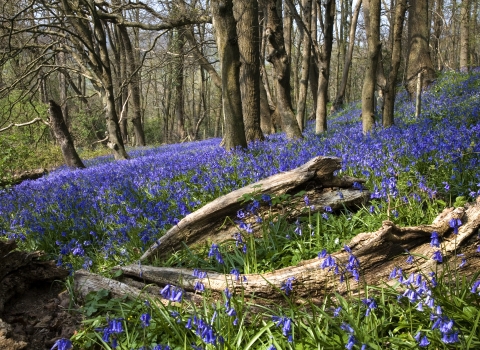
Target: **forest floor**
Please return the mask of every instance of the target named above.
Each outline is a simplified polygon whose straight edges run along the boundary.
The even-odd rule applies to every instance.
[[[6,303],[3,311],[0,315],[0,349],[5,350],[50,350],[57,340],[61,338],[69,338],[80,328],[82,317],[70,304],[70,298],[62,280],[54,282],[42,282],[28,288],[21,294],[16,295]]]

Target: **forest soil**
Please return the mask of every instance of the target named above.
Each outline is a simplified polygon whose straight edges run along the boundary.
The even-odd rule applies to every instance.
[[[23,293],[15,296],[6,303],[4,310],[0,315],[0,337],[0,350],[36,350],[51,349],[57,340],[61,338],[69,338],[80,328],[82,319],[81,314],[75,310],[75,306],[71,304],[69,295],[65,288],[65,281],[58,281],[54,282],[42,282],[30,287]]]

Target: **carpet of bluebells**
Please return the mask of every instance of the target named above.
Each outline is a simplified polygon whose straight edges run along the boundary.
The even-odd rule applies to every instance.
[[[314,135],[313,125],[309,125],[302,140],[287,140],[283,134],[269,135],[265,141],[249,145],[249,149],[227,152],[219,146],[219,139],[131,150],[131,160],[115,161],[109,156],[86,161],[87,170],[58,169],[43,178],[0,191],[0,236],[17,239],[27,249],[42,249],[60,264],[72,270],[84,268],[99,272],[119,264],[131,263],[172,225],[189,213],[221,195],[274,174],[300,166],[315,156],[339,156],[342,160],[342,169],[337,173],[365,178],[372,201],[364,211],[373,217],[372,228],[387,216],[400,224],[427,224],[444,206],[468,202],[480,195],[480,72],[468,74],[446,73],[423,96],[423,112],[417,120],[414,116],[415,107],[402,92],[397,98],[395,126],[387,129],[378,127],[368,136],[362,134],[359,105],[351,105],[341,113],[330,117],[327,134]],[[405,277],[401,271],[393,271],[390,278],[397,280],[397,290],[371,292],[374,296],[351,302],[339,296],[327,297],[322,305],[310,305],[308,312],[295,305],[281,310],[267,310],[262,314],[252,312],[241,296],[233,296],[227,289],[221,301],[212,301],[199,309],[183,300],[181,288],[168,285],[159,292],[171,304],[159,306],[148,301],[129,304],[125,301],[110,301],[109,316],[88,315],[92,318],[72,341],[85,349],[100,344],[102,348],[141,349],[203,349],[226,348],[258,349],[335,348],[360,349],[453,348],[479,348],[479,281],[463,281],[460,290],[466,293],[460,298],[440,282],[443,276],[415,274]],[[328,260],[330,256],[324,250],[319,256],[322,268],[335,268],[336,263]],[[209,258],[222,260],[221,249],[214,244],[208,253]],[[287,300],[295,282],[293,278],[285,281],[282,288]],[[53,348],[68,349],[72,347],[71,340],[61,339]],[[358,263],[353,256],[350,267],[358,276]],[[335,220],[326,208],[321,220]],[[195,270],[199,279],[208,278],[205,271]],[[432,236],[432,244],[440,248],[438,237]],[[96,295],[89,302],[95,305],[102,296]],[[387,201],[396,203],[387,214]],[[207,293],[200,281],[197,291]],[[430,216],[422,212],[428,209],[435,211]],[[421,208],[415,214],[407,208]],[[454,231],[461,223],[451,223]],[[436,259],[442,263],[440,249]],[[297,224],[295,233],[301,232]]]

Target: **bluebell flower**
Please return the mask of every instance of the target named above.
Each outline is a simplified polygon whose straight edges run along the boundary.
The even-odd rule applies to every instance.
[[[235,268],[231,270],[230,273],[231,275],[232,273],[235,277],[235,280],[238,281],[240,276],[240,273],[238,269]]]
[[[160,292],[163,298],[176,302],[181,302],[182,300],[183,295],[183,291],[181,288],[173,286],[167,284]]]
[[[202,279],[207,277],[207,272],[196,269],[194,269],[193,272],[193,276],[197,277],[198,278]]]
[[[199,281],[196,281],[194,286],[194,290],[199,292],[203,292],[205,291],[205,287],[203,283]]]
[[[471,289],[471,293],[477,294],[475,293],[479,292],[478,293],[480,296],[480,292],[478,290],[480,286],[480,280],[478,280],[474,282]]]
[[[450,344],[459,342],[458,333],[458,331],[454,331],[456,332],[447,333],[443,333],[442,336],[441,340],[443,343]]]
[[[354,333],[354,329],[347,323],[343,322],[340,326],[340,328],[350,334],[353,334]]]
[[[356,339],[353,334],[350,334],[346,345],[345,344],[345,348],[350,350],[350,348],[351,350],[357,341],[356,340]]]
[[[70,340],[69,339],[61,338],[56,341],[51,349],[51,350],[55,349],[60,350],[68,350],[73,348],[73,346]]]
[[[224,264],[224,261],[221,254],[219,250],[219,246],[216,244],[212,243],[212,245],[209,251],[208,256],[210,258],[215,257],[215,258],[219,264]]]
[[[269,350],[277,350],[275,346],[272,344],[266,349]]]
[[[329,253],[324,259],[320,266],[323,269],[329,268],[330,271],[333,268],[337,267],[337,265],[335,259]]]
[[[414,338],[418,342],[420,347],[427,347],[430,343],[425,335],[423,335],[423,337],[421,332],[418,332]]]
[[[365,316],[369,316],[372,310],[376,309],[377,307],[377,305],[374,299],[372,298],[364,298],[366,299],[362,299],[363,304],[366,305],[367,309],[366,310]]]
[[[192,318],[189,318],[187,321],[186,325],[185,323],[185,328],[190,329],[192,329]]]
[[[289,342],[291,342],[292,338],[291,339],[292,325],[292,321],[290,318],[283,316],[272,316],[272,321],[277,324],[275,325],[278,327],[282,327],[282,334],[286,337]]]
[[[414,261],[414,257],[410,254],[408,254],[408,256],[406,260],[407,265],[408,264],[412,264]]]
[[[397,267],[394,267],[392,271],[389,276],[389,279],[393,279],[397,277]]]
[[[144,328],[149,326],[150,324],[151,317],[149,313],[145,313],[140,316],[140,319],[142,323],[142,327]]]
[[[319,259],[321,258],[325,258],[327,254],[327,250],[325,249],[322,250],[322,251],[318,253],[318,257]]]
[[[342,309],[341,305],[340,307],[339,305],[338,307],[334,309],[333,315],[334,317],[338,317]]]
[[[156,345],[151,349],[154,350],[171,350],[170,346],[166,345]]]
[[[295,223],[296,226],[294,232],[298,235],[302,235],[302,229],[300,221],[297,219]]]
[[[452,229],[453,227],[453,230],[454,234],[458,234],[458,230],[461,225],[462,225],[462,221],[460,219],[456,218],[452,218],[451,220],[450,218],[449,225]]]
[[[434,247],[439,247],[440,245],[439,237],[437,232],[435,231],[433,231],[431,235],[431,240],[430,245]]]
[[[443,261],[443,257],[440,251],[438,250],[436,251],[435,251],[432,257],[432,259],[440,263]]]
[[[279,288],[284,291],[286,295],[289,295],[293,290],[292,282],[295,280],[295,277],[290,277],[285,281],[283,282],[281,287]]]

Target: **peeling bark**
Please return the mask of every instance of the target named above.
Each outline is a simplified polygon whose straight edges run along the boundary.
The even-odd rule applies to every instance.
[[[237,227],[225,219],[228,217],[235,218],[237,211],[243,208],[242,199],[249,194],[265,194],[274,195],[283,194],[310,188],[310,201],[318,211],[328,205],[333,207],[354,204],[358,205],[366,201],[368,193],[364,191],[350,189],[355,181],[363,182],[359,179],[340,179],[333,177],[333,172],[341,168],[341,162],[339,158],[333,157],[316,157],[302,166],[290,171],[274,175],[251,185],[242,188],[220,197],[182,219],[178,224],[173,227],[152,246],[147,250],[141,258],[142,261],[155,257],[159,258],[183,248],[184,244],[190,245],[197,244],[210,240],[217,242],[231,238]],[[332,187],[342,187],[343,201],[339,196],[338,191],[330,191],[325,189]],[[305,206],[302,202],[297,204]]]
[[[340,283],[337,276],[331,270],[319,268],[323,259],[316,258],[303,261],[295,266],[283,268],[269,273],[244,275],[237,281],[233,275],[208,272],[207,277],[201,280],[194,276],[192,269],[155,267],[137,264],[119,267],[124,275],[143,282],[160,286],[170,284],[182,287],[191,296],[196,282],[201,281],[213,294],[220,294],[227,286],[231,292],[242,294],[246,298],[256,298],[256,303],[279,303],[286,298],[280,288],[287,278],[294,277],[292,297],[299,301],[303,298],[322,298],[329,293],[335,292],[342,294],[361,292],[365,284],[378,286],[390,284],[389,275],[394,267],[401,268],[407,274],[420,271],[427,273],[431,271],[442,272],[448,260],[450,273],[457,271],[463,276],[469,277],[477,273],[480,267],[480,257],[475,248],[474,243],[478,243],[477,232],[480,227],[480,196],[475,204],[469,204],[461,208],[446,208],[431,224],[411,227],[399,227],[389,221],[385,221],[380,229],[375,232],[361,233],[352,239],[348,244],[352,254],[358,258],[360,265],[361,282]],[[435,230],[442,239],[442,252],[445,263],[438,263],[430,257],[439,249],[430,245],[431,235]],[[87,285],[94,275],[79,270],[75,276],[75,285]],[[331,254],[339,266],[347,262],[350,254],[343,250]],[[462,219],[462,224],[455,235],[449,225],[451,218]],[[105,288],[118,293],[122,293],[111,288],[115,284],[109,280],[99,284],[97,288]],[[404,254],[407,249],[416,258],[415,264],[408,264]],[[463,253],[468,262],[464,267],[459,267],[460,259],[456,258],[458,253]],[[140,292],[141,288],[137,288],[136,293]]]

